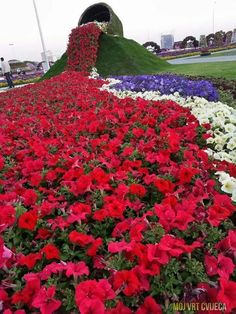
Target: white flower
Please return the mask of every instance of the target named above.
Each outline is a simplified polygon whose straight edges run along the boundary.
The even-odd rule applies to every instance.
[[[222,151],[223,149],[223,145],[219,144],[215,145],[215,150],[218,151]]]
[[[214,142],[214,138],[211,137],[207,139],[207,144],[213,144]]]
[[[225,192],[225,193],[232,194],[234,189],[236,189],[236,184],[233,180],[232,181],[230,177],[229,179],[227,179],[223,181],[222,180],[222,185],[221,190]]]
[[[227,146],[228,149],[232,150],[236,148],[236,135],[235,133],[235,138],[231,138],[228,143]]]
[[[231,123],[229,123],[225,125],[225,131],[228,133],[232,133],[236,131],[236,126]]]
[[[232,201],[236,202],[236,189],[235,187],[232,193],[232,198],[231,196]]]
[[[227,180],[230,179],[229,173],[228,175],[226,172],[222,171],[217,171],[215,174],[219,176],[219,180],[222,184],[222,182]]]
[[[231,115],[229,118],[230,122],[234,124],[236,124],[236,116],[235,115]]]

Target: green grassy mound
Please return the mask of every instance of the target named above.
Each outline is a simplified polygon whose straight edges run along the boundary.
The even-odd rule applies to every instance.
[[[170,69],[171,65],[150,53],[146,49],[136,42],[132,40],[127,39],[120,37],[115,37],[111,35],[102,34],[100,41],[100,45],[99,49],[97,62],[96,66],[99,74],[103,76],[114,75],[121,75],[150,74],[159,72],[161,70],[166,70]],[[54,76],[59,74],[65,70],[67,59],[66,53],[64,53],[61,58],[57,61],[43,77],[42,79],[48,79]]]
[[[133,40],[128,39],[119,37],[115,37],[111,35],[107,35],[103,34],[100,39],[100,44],[96,66],[99,74],[103,76],[114,75],[124,75],[147,74],[151,74],[159,72],[160,70],[164,70],[168,71],[171,66],[165,61],[155,56],[139,44]]]

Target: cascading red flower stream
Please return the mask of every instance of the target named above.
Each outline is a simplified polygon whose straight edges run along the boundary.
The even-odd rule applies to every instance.
[[[89,72],[94,67],[96,63],[99,44],[99,38],[102,32],[100,28],[95,24],[97,23],[90,23],[86,24],[73,29],[70,35],[67,50],[67,57],[68,55],[67,68],[68,70]]]

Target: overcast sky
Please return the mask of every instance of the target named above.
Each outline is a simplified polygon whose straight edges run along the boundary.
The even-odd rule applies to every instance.
[[[209,34],[213,29],[213,6],[214,8],[215,31],[221,30],[228,31],[236,27],[236,0],[129,0],[103,0],[110,5],[123,23],[125,37],[133,39],[141,43],[151,40],[160,44],[160,34],[173,33],[175,41],[180,40],[189,35],[194,35],[198,39],[201,34]],[[42,48],[33,4],[33,0],[0,0],[0,55],[5,57],[5,59],[36,60],[40,61]],[[77,25],[80,16],[89,5],[99,2],[100,1],[82,0],[36,0],[37,7],[47,50],[51,50],[54,55],[58,57],[65,51],[70,31]]]

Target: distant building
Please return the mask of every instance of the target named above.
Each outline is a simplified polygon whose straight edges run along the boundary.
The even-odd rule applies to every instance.
[[[206,48],[207,47],[207,43],[206,36],[204,35],[200,35],[199,44],[200,47],[202,48]]]
[[[233,32],[231,40],[231,43],[236,43],[236,29],[234,29]]]
[[[165,34],[167,35],[162,35],[161,38],[161,48],[164,49],[173,49],[174,43],[174,36],[171,34]]]

